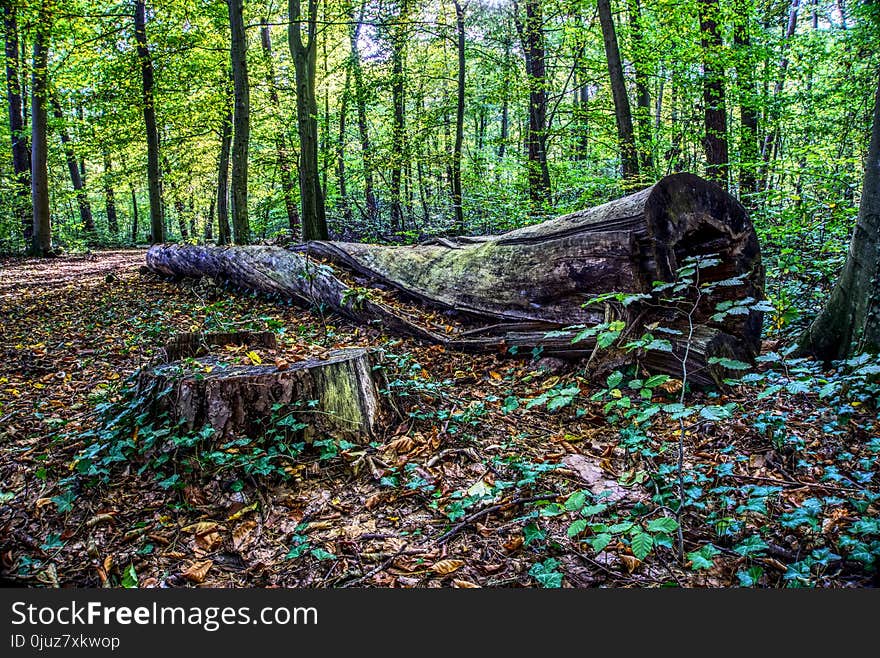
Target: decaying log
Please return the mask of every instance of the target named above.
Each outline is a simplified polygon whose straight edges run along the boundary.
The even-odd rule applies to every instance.
[[[307,435],[315,433],[347,438],[359,442],[375,438],[383,415],[383,405],[374,376],[372,358],[366,349],[333,350],[327,357],[278,366],[232,363],[220,356],[211,355],[153,366],[140,371],[138,393],[148,406],[147,410],[152,418],[167,418],[172,424],[181,422],[190,430],[211,425],[217,437],[256,436],[288,414],[308,425]]]
[[[276,247],[242,247],[222,248],[156,245],[147,254],[147,267],[169,276],[209,276],[241,289],[279,296],[308,307],[319,306],[359,322],[380,321],[386,330],[468,351],[543,349],[543,353],[575,358],[592,355],[594,344],[589,340],[571,343],[576,331],[566,332],[571,325],[595,325],[611,316],[627,320],[637,330],[655,324],[683,328],[683,317],[669,309],[635,303],[627,308],[585,304],[603,292],[650,293],[656,281],[671,281],[686,257],[716,255],[720,264],[700,271],[701,283],[741,277],[741,285],[720,287],[703,299],[689,320],[696,326],[688,359],[692,382],[704,384],[717,381],[727,373],[707,360],[716,355],[749,361],[759,351],[762,314],[758,311],[713,320],[716,304],[727,299],[763,298],[763,270],[756,233],[742,205],[716,185],[691,174],[676,174],[632,195],[595,207],[499,235],[437,240],[411,247],[335,242],[310,242],[287,250]],[[315,259],[326,259],[357,277],[360,284],[395,290],[402,298],[442,310],[460,322],[452,332],[427,325],[416,315],[357,292],[334,276],[337,271]],[[642,361],[671,374],[680,374],[685,338],[672,339],[673,352],[643,355]]]

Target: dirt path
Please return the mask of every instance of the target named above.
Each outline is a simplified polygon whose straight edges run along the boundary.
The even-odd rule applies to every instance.
[[[0,297],[9,297],[17,294],[24,288],[31,286],[38,286],[43,290],[53,289],[72,284],[85,285],[105,277],[112,272],[135,269],[144,262],[145,249],[126,249],[47,259],[38,259],[34,258],[0,259]]]

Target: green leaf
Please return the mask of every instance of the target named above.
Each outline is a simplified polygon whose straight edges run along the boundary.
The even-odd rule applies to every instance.
[[[579,490],[572,493],[567,499],[564,504],[566,510],[571,511],[578,511],[584,506],[587,496],[587,492],[584,490]]]
[[[711,421],[717,421],[726,419],[730,417],[731,413],[724,407],[713,405],[700,408],[700,416]]]
[[[121,584],[123,588],[137,588],[139,583],[136,571],[132,563],[123,573]]]
[[[721,357],[711,357],[708,362],[713,365],[716,364],[720,365],[724,368],[732,370],[746,370],[751,368],[750,364],[738,360]]]
[[[335,560],[338,558],[333,554],[320,548],[315,548],[310,551],[311,555],[320,561],[327,560]]]
[[[519,408],[520,404],[519,400],[515,395],[510,395],[505,398],[501,408],[504,413],[510,413]]]
[[[578,519],[571,524],[568,528],[567,533],[569,537],[574,537],[582,533],[586,529],[588,522],[584,519]]]
[[[713,544],[706,544],[698,550],[687,554],[691,567],[694,571],[711,568],[714,564],[714,557],[721,553]]]
[[[631,538],[631,547],[633,554],[637,559],[642,560],[650,553],[653,547],[653,537],[647,533],[639,531]]]
[[[648,522],[647,529],[650,532],[657,532],[670,533],[674,531],[678,528],[678,523],[673,517],[661,517],[663,518],[654,519]]]
[[[764,552],[768,546],[758,535],[754,535],[747,538],[734,547],[733,550],[744,557],[758,555]]]
[[[546,536],[546,532],[542,530],[534,523],[530,523],[525,525],[523,529],[524,535],[524,545],[528,546],[530,544],[535,541],[542,541]]]
[[[654,339],[643,348],[649,351],[653,351],[672,352],[673,348],[671,342],[665,339]]]
[[[647,388],[655,388],[663,384],[670,379],[670,375],[655,375],[650,377],[645,381],[644,386]]]
[[[598,553],[603,551],[611,542],[613,538],[610,533],[598,533],[591,539],[590,543],[593,549]]]
[[[606,380],[606,384],[609,389],[616,389],[623,380],[624,376],[622,372],[616,371],[608,376]]]

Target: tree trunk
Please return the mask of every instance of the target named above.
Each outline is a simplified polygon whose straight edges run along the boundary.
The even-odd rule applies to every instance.
[[[400,9],[395,25],[391,27],[392,35],[391,40],[392,78],[391,82],[393,113],[392,130],[392,166],[390,174],[390,197],[391,225],[394,230],[400,231],[404,229],[404,219],[402,197],[402,177],[407,158],[405,132],[406,128],[405,109],[405,67],[406,29],[404,25],[408,18],[408,0],[400,0]]]
[[[640,170],[644,176],[653,169],[653,141],[651,115],[651,101],[649,79],[645,72],[644,60],[646,53],[643,45],[644,33],[642,21],[642,10],[640,0],[628,0],[628,8],[630,19],[631,35],[633,51],[633,65],[635,73],[637,110],[636,115],[639,135],[638,145]]]
[[[236,244],[248,244],[250,240],[250,228],[248,216],[248,158],[250,127],[249,115],[250,111],[248,74],[247,69],[247,44],[245,28],[242,14],[243,8],[243,0],[227,0],[231,33],[231,41],[230,58],[233,76],[234,92],[234,133],[232,149],[231,200],[233,238]]]
[[[789,62],[787,54],[788,44],[795,32],[799,10],[800,0],[791,0],[783,44],[782,56],[779,65],[779,73],[774,86],[772,101],[777,101],[783,90]],[[764,176],[766,183],[767,175],[767,166],[771,158],[772,148],[778,139],[779,129],[775,111],[771,111],[769,124],[762,147],[761,153],[765,166]]]
[[[221,122],[221,135],[220,152],[218,161],[217,195],[216,200],[218,227],[218,244],[225,245],[231,243],[231,232],[229,224],[229,194],[228,190],[230,153],[232,140],[232,123],[233,119],[230,98],[227,93],[227,106],[225,114]]]
[[[601,25],[614,105],[623,178],[626,186],[637,186],[639,177],[638,152],[636,148],[631,109],[626,87],[612,12],[610,0],[597,0],[599,18]]]
[[[33,233],[33,221],[30,203],[31,192],[30,175],[30,148],[28,143],[24,113],[24,106],[21,89],[17,16],[15,4],[4,1],[3,6],[5,34],[6,76],[10,134],[13,163],[14,186],[16,194],[15,213],[22,228],[22,232],[26,248],[30,245]]]
[[[277,130],[275,137],[275,141],[279,172],[281,180],[281,186],[288,222],[289,229],[294,237],[301,236],[300,220],[297,208],[294,190],[295,182],[289,155],[289,147],[285,130]],[[269,24],[264,20],[260,28],[261,42],[267,73],[267,82],[270,100],[275,113],[280,119],[282,110],[276,80]]]
[[[85,188],[84,173],[84,165],[78,162],[72,140],[65,125],[63,111],[57,99],[52,98],[54,116],[59,121],[60,127],[59,132],[72,186],[75,192],[80,218],[83,228],[90,240],[94,240],[95,225],[87,192]]]
[[[33,220],[32,231],[31,253],[36,256],[47,256],[52,253],[51,242],[50,207],[48,184],[48,142],[47,137],[48,73],[47,69],[50,32],[48,12],[44,1],[41,9],[35,32],[33,51],[31,94],[31,124],[32,128],[31,147],[31,175]]]
[[[378,216],[378,206],[374,190],[372,159],[372,152],[369,135],[366,111],[366,91],[364,87],[362,63],[358,47],[358,43],[364,10],[364,2],[362,2],[359,20],[355,20],[352,6],[349,11],[350,29],[350,64],[354,80],[358,128],[361,146],[363,168],[365,203],[366,210],[364,219],[371,225],[375,222]]]
[[[135,37],[137,44],[137,52],[141,67],[143,112],[147,144],[147,156],[148,188],[150,212],[150,244],[163,243],[165,239],[159,153],[159,142],[154,99],[154,71],[146,34],[146,9],[144,0],[135,0]]]
[[[297,422],[309,425],[305,437],[330,433],[339,438],[351,438],[363,443],[376,438],[383,415],[383,405],[375,377],[374,360],[365,349],[332,350],[325,358],[280,365],[258,365],[237,363],[222,354],[200,356],[191,361],[173,361],[142,370],[138,380],[138,394],[146,403],[146,413],[153,418],[166,416],[172,422],[181,424],[191,431],[207,426],[213,427],[216,438],[225,439],[235,436],[258,436],[265,432],[268,424],[288,417],[288,428]],[[204,337],[194,336],[204,344]]]
[[[514,3],[517,30],[520,36],[524,53],[529,95],[528,128],[526,134],[530,206],[532,215],[544,215],[551,202],[550,195],[551,185],[546,151],[547,137],[547,81],[546,74],[542,0],[525,0],[525,17],[521,20],[518,4]]]
[[[457,96],[456,125],[452,159],[452,200],[454,212],[454,232],[459,233],[464,231],[463,197],[461,175],[462,153],[465,113],[465,74],[466,70],[464,9],[458,0],[454,0],[454,5],[456,16],[457,55]]]
[[[719,264],[700,271],[704,283],[742,276],[741,286],[722,286],[701,301],[692,319],[698,326],[699,344],[689,368],[696,381],[711,382],[723,371],[707,360],[714,355],[748,360],[758,352],[762,314],[756,311],[715,320],[716,303],[730,299],[762,298],[763,274],[756,234],[742,206],[717,186],[687,173],[666,177],[652,187],[607,204],[497,236],[441,240],[409,247],[314,241],[299,248],[307,255],[279,248],[229,249],[167,246],[152,248],[146,257],[149,268],[169,276],[210,276],[240,288],[285,298],[311,309],[318,305],[360,322],[377,321],[388,331],[465,350],[512,352],[541,346],[545,353],[580,357],[592,353],[595,341],[571,342],[579,331],[571,325],[597,325],[612,311],[643,331],[654,322],[681,329],[682,319],[670,309],[654,304],[607,308],[585,304],[591,297],[610,292],[649,294],[655,281],[669,281],[686,256],[719,254]],[[322,270],[308,257],[328,258],[366,282],[392,288],[403,298],[445,311],[444,324],[434,325],[426,314],[415,309],[405,312],[353,291],[326,270]],[[672,343],[675,352],[647,355],[659,368],[679,375],[684,344],[680,339]]]
[[[749,209],[754,207],[754,196],[757,190],[756,168],[759,162],[757,138],[758,126],[757,94],[754,78],[754,59],[751,53],[750,25],[751,21],[751,0],[737,0],[733,39],[737,51],[736,57],[737,80],[739,87],[740,122],[739,183],[739,197]]]
[[[299,173],[302,211],[301,217],[304,240],[327,239],[328,233],[323,194],[320,183],[318,152],[317,104],[315,95],[317,42],[317,20],[318,0],[308,0],[307,17],[302,17],[301,0],[288,0],[289,20],[288,37],[291,56],[294,61],[296,84],[297,116],[300,144]],[[306,23],[306,39],[304,42],[302,21]]]
[[[345,227],[350,229],[353,220],[350,200],[348,194],[345,161],[345,155],[348,107],[351,94],[350,87],[351,70],[349,65],[346,70],[339,112],[338,138],[336,151],[337,171],[337,179]]]
[[[719,60],[722,42],[718,21],[720,8],[718,0],[699,0],[699,11],[703,65],[704,143],[706,158],[706,173],[708,178],[726,187],[728,182],[728,171],[729,161],[727,135],[727,116],[726,112],[723,65]]]
[[[103,178],[105,198],[105,206],[109,233],[117,239],[119,232],[119,227],[115,196],[112,177],[112,163],[109,154],[105,151],[103,155],[104,173]]]
[[[138,244],[139,215],[136,190],[134,184],[130,182],[130,192],[132,208],[132,217],[131,238],[134,245]]]
[[[877,353],[880,349],[880,82],[879,80],[874,105],[871,139],[867,156],[858,216],[843,270],[826,305],[800,339],[801,350],[827,361],[847,357],[859,352]]]

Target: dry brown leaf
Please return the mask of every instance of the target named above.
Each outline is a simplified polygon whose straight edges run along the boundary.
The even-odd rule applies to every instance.
[[[413,449],[414,445],[413,439],[407,436],[403,436],[389,442],[385,447],[387,451],[391,451],[397,454],[403,454],[409,452]]]
[[[495,371],[489,371],[489,376],[493,379],[497,381],[501,381],[503,376],[499,373]]]
[[[183,532],[196,535],[203,535],[211,532],[218,528],[219,524],[217,522],[209,521],[203,521],[191,524],[182,528]]]
[[[444,559],[433,564],[430,568],[431,571],[440,575],[447,575],[456,571],[465,565],[465,561],[454,559]]]
[[[631,574],[642,562],[632,555],[622,554],[619,556],[623,563],[627,572]]]
[[[507,540],[503,545],[504,549],[508,552],[511,553],[521,548],[524,542],[524,537],[521,535],[514,535]]]
[[[216,530],[213,530],[206,533],[196,535],[195,542],[197,546],[205,551],[212,551],[223,542],[223,538],[220,532]]]
[[[181,576],[187,580],[196,584],[201,584],[205,579],[209,570],[213,564],[213,560],[204,560],[206,561],[196,562],[181,573]]]
[[[454,588],[480,588],[481,586],[472,582],[466,580],[458,579],[453,579],[452,583]]]
[[[251,533],[257,526],[256,521],[249,520],[242,523],[235,528],[232,533],[232,544],[234,550],[239,551],[251,541]]]

